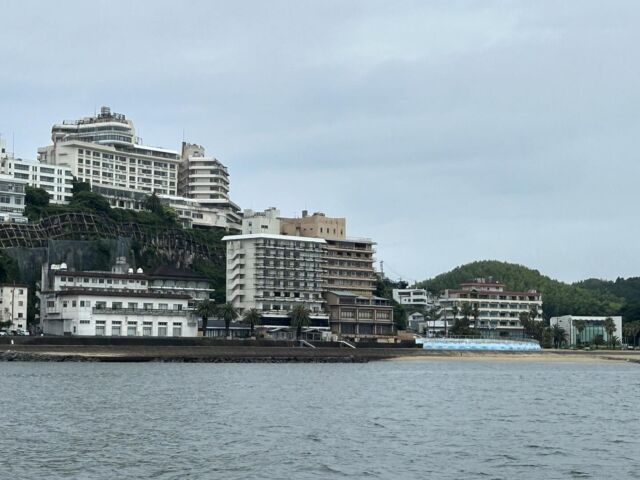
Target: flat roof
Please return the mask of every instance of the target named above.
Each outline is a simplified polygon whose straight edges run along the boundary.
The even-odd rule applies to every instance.
[[[309,237],[303,237],[286,235],[268,234],[263,234],[260,233],[256,234],[246,234],[226,236],[222,237],[222,241],[240,240],[257,239],[261,239],[288,240],[299,241],[313,243],[320,243],[325,244],[327,243],[325,239]]]

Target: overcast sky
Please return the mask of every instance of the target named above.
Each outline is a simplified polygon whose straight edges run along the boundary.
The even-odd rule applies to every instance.
[[[640,97],[640,3],[591,1],[330,1],[245,2],[147,1],[36,2],[4,0],[0,17],[0,131],[11,147],[14,134],[16,155],[35,159],[37,146],[48,145],[52,123],[90,115],[103,104],[131,118],[146,144],[178,149],[182,139],[201,144],[230,168],[232,199],[244,208],[278,207],[289,217],[305,209],[348,218],[348,235],[372,237],[389,276],[419,281],[473,260],[495,259],[521,263],[561,280],[573,281],[589,277],[612,278],[640,275],[639,179]]]

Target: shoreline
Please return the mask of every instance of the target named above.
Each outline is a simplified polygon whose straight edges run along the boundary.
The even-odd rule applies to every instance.
[[[466,351],[426,350],[415,348],[348,348],[322,347],[316,348],[272,346],[204,346],[88,345],[0,345],[0,361],[91,362],[169,362],[192,363],[364,363],[374,361],[485,361],[518,362],[581,363],[600,363],[625,362],[640,363],[640,351],[579,351],[545,350],[538,352]]]

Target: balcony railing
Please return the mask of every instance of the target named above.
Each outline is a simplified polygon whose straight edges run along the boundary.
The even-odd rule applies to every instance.
[[[161,309],[144,309],[122,308],[106,308],[92,307],[92,313],[120,315],[152,315],[159,316],[157,315],[172,316],[187,316],[193,313],[189,310]]]

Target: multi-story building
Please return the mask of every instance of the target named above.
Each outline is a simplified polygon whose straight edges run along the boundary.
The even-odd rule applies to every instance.
[[[326,239],[324,277],[326,290],[348,291],[357,295],[372,297],[374,293],[376,280],[374,268],[374,243],[371,239],[361,238],[350,238],[346,236],[346,222],[344,218],[331,218],[322,213],[317,212],[310,216],[307,211],[303,211],[301,218],[281,218],[281,233],[288,235],[296,235],[314,238],[322,238]]]
[[[15,223],[26,223],[27,219],[24,216],[25,200],[25,188],[28,182],[22,179],[18,179],[8,175],[0,174],[0,222]]]
[[[37,161],[20,159],[7,156],[0,161],[0,173],[8,175],[16,179],[25,180],[29,186],[46,190],[50,195],[50,199],[51,203],[65,204],[72,199],[72,190],[73,174],[71,168],[65,165],[55,165],[44,164]]]
[[[11,324],[6,329],[10,331],[27,331],[27,325],[28,286],[20,284],[0,284],[0,323]]]
[[[263,317],[262,326],[289,326],[288,314],[294,305],[303,305],[309,309],[313,327],[328,329],[328,316],[324,308],[323,289],[323,246],[327,243],[323,239],[267,234],[249,234],[222,237],[227,247],[226,295],[228,301],[241,312],[254,308],[260,311]]]
[[[197,335],[197,321],[190,308],[194,301],[192,292],[175,285],[166,285],[160,277],[145,275],[141,269],[135,271],[120,259],[112,271],[78,271],[68,270],[66,264],[43,266],[40,297],[40,314],[43,333],[52,335],[127,336],[169,336],[188,337]]]
[[[133,123],[122,114],[114,113],[107,107],[102,107],[100,114],[74,121],[66,121],[52,127],[52,145],[38,149],[38,159],[43,163],[54,165],[68,165],[73,176],[96,187],[104,187],[100,193],[106,195],[113,206],[124,208],[141,208],[141,204],[126,193],[134,191],[144,194],[158,193],[177,196],[178,170],[181,159],[179,152],[173,150],[143,145],[140,139],[136,137]]]
[[[229,197],[229,175],[227,167],[214,157],[206,156],[204,146],[183,142],[178,178],[178,195],[196,200],[202,207],[225,213],[230,227],[239,229],[241,224],[240,208]]]
[[[609,334],[605,328],[605,323],[608,317],[611,319],[615,328],[612,336],[617,338],[618,340],[622,339],[622,316],[616,316],[607,317],[601,316],[589,316],[566,315],[557,317],[550,317],[550,326],[557,325],[564,329],[569,346],[575,346],[595,343],[599,336],[603,343],[610,343],[611,339]]]
[[[424,289],[393,289],[392,294],[395,301],[405,306],[413,306],[421,308],[435,306],[437,302],[437,298]]]
[[[242,234],[257,234],[261,233],[266,234],[280,234],[280,212],[276,207],[271,207],[262,212],[257,212],[250,209],[245,209],[243,212],[242,227]]]
[[[182,226],[186,228],[204,228],[215,227],[227,229],[235,227],[238,224],[230,225],[227,213],[221,210],[205,207],[195,200],[185,197],[165,195],[158,195],[161,203],[170,207],[175,211]]]
[[[393,308],[388,299],[375,296],[367,297],[357,295],[347,291],[328,291],[325,295],[329,312],[332,332],[355,341],[383,335],[393,335]]]
[[[321,238],[328,240],[344,240],[346,237],[346,218],[337,218],[327,217],[324,213],[318,212],[309,215],[307,210],[303,210],[300,218],[282,218],[281,225],[281,233],[287,235],[292,235],[308,237]]]
[[[536,321],[542,321],[542,298],[540,293],[535,290],[523,291],[507,291],[504,284],[490,278],[477,278],[461,284],[458,289],[449,289],[444,291],[439,300],[441,307],[441,319],[446,322],[446,328],[450,330],[456,319],[463,317],[463,310],[465,303],[477,311],[477,320],[472,314],[468,315],[471,327],[478,330],[479,334],[487,336],[514,337],[522,337],[524,333],[519,314],[525,313],[529,314],[532,310],[536,312]]]

